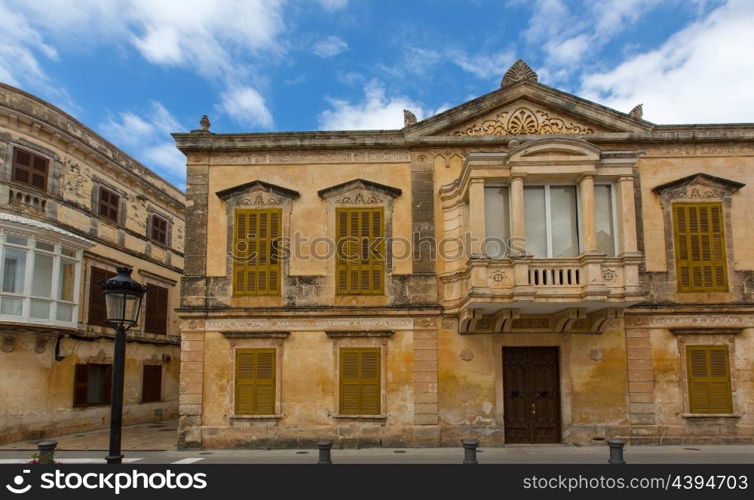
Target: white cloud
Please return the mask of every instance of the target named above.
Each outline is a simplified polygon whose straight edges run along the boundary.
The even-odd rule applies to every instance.
[[[320,5],[327,11],[333,12],[344,9],[348,5],[348,0],[319,0]]]
[[[327,58],[335,56],[347,50],[348,50],[348,44],[340,38],[336,36],[328,36],[328,37],[315,43],[312,48],[313,52],[320,57]]]
[[[488,54],[479,53],[471,56],[459,51],[450,51],[449,55],[454,64],[458,66],[462,69],[482,79],[494,78],[499,78],[510,65],[514,62],[515,58],[512,51],[507,50],[498,53]]]
[[[254,88],[248,87],[236,87],[222,93],[220,108],[227,114],[240,124],[251,127],[257,126],[266,129],[273,128],[273,117],[266,104],[264,99]]]
[[[665,123],[754,122],[754,101],[749,97],[754,86],[754,30],[754,4],[748,0],[732,0],[712,13],[705,19],[689,25],[666,41],[660,48],[634,56],[608,72],[588,74],[584,77],[581,92],[585,97],[627,112],[636,104],[643,103],[647,120]]]
[[[372,80],[364,88],[364,101],[357,103],[351,103],[345,100],[329,98],[330,108],[319,114],[319,125],[321,130],[374,130],[399,129],[403,127],[403,109],[409,109],[415,113],[418,119],[422,119],[423,111],[420,105],[403,96],[387,98],[382,82]]]
[[[185,177],[185,158],[177,149],[169,133],[183,131],[184,127],[177,120],[160,102],[152,101],[149,105],[149,109],[141,115],[130,111],[119,113],[116,119],[110,118],[100,126],[101,133],[109,140],[118,146],[141,158],[146,165],[173,181],[183,181]]]

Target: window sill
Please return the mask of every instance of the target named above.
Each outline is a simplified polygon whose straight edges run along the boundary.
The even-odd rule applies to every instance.
[[[283,418],[283,414],[276,414],[272,415],[229,415],[228,418],[231,422],[238,421],[252,421],[275,420],[279,420]]]
[[[384,414],[376,415],[370,415],[372,414],[364,415],[349,415],[335,414],[330,417],[335,419],[352,420],[365,420],[382,421],[386,421],[388,417]]]
[[[734,413],[716,414],[688,413],[681,414],[681,418],[692,420],[717,419],[740,419],[742,414]]]

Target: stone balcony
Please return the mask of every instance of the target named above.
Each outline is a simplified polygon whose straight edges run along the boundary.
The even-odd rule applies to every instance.
[[[442,301],[447,312],[458,312],[460,333],[500,333],[522,331],[569,333],[600,333],[604,320],[619,316],[626,307],[645,300],[639,281],[640,254],[616,257],[606,257],[602,255],[585,255],[571,259],[535,259],[530,256],[512,259],[473,258],[468,260],[465,269],[441,275]]]

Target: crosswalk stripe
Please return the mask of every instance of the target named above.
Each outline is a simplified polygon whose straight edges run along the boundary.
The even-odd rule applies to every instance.
[[[205,459],[203,458],[205,457],[188,457],[190,458],[186,458],[173,462],[171,463],[173,464],[190,464],[198,462]]]

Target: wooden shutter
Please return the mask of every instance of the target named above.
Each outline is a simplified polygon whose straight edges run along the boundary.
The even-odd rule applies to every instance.
[[[161,398],[162,370],[162,365],[143,365],[142,392],[142,403],[153,402],[159,402]]]
[[[149,284],[147,290],[145,299],[146,305],[145,322],[144,331],[149,333],[162,334],[167,334],[167,323],[169,303],[168,302],[168,289],[157,285]]]
[[[336,213],[336,233],[337,237],[336,250],[336,289],[338,294],[343,295],[366,294],[382,294],[384,289],[385,248],[384,237],[384,208],[337,208]]]
[[[236,415],[275,415],[275,349],[239,349],[236,353],[236,384],[235,399]]]
[[[687,360],[689,403],[690,413],[725,414],[733,413],[728,346],[687,346]]]
[[[88,402],[88,364],[75,364],[74,380],[73,401],[73,407],[78,407],[87,406]]]
[[[118,216],[120,196],[114,192],[104,187],[100,186],[99,191],[100,195],[99,200],[99,215],[100,215],[116,222],[118,221]]]
[[[344,415],[378,415],[381,411],[381,382],[380,375],[381,369],[380,348],[341,348],[340,353],[340,413]]]
[[[678,288],[678,292],[703,292],[728,291],[722,206],[720,203],[673,203],[675,250]]]
[[[104,390],[102,403],[107,404],[111,403],[113,375],[113,369],[112,365],[103,365],[104,367],[102,374],[104,381]]]
[[[281,275],[280,258],[282,235],[282,210],[277,208],[267,209],[237,210],[235,214],[233,282],[234,295],[280,295]]]
[[[167,220],[162,217],[152,213],[151,218],[151,233],[150,237],[152,240],[162,244],[167,244]]]
[[[26,151],[16,148],[14,151],[13,174],[13,180],[33,187],[43,191],[46,190],[49,161],[45,158],[38,156]]]
[[[90,267],[89,292],[88,315],[87,323],[91,325],[107,326],[106,317],[106,310],[105,299],[99,283],[112,277],[116,274],[97,267]]]

